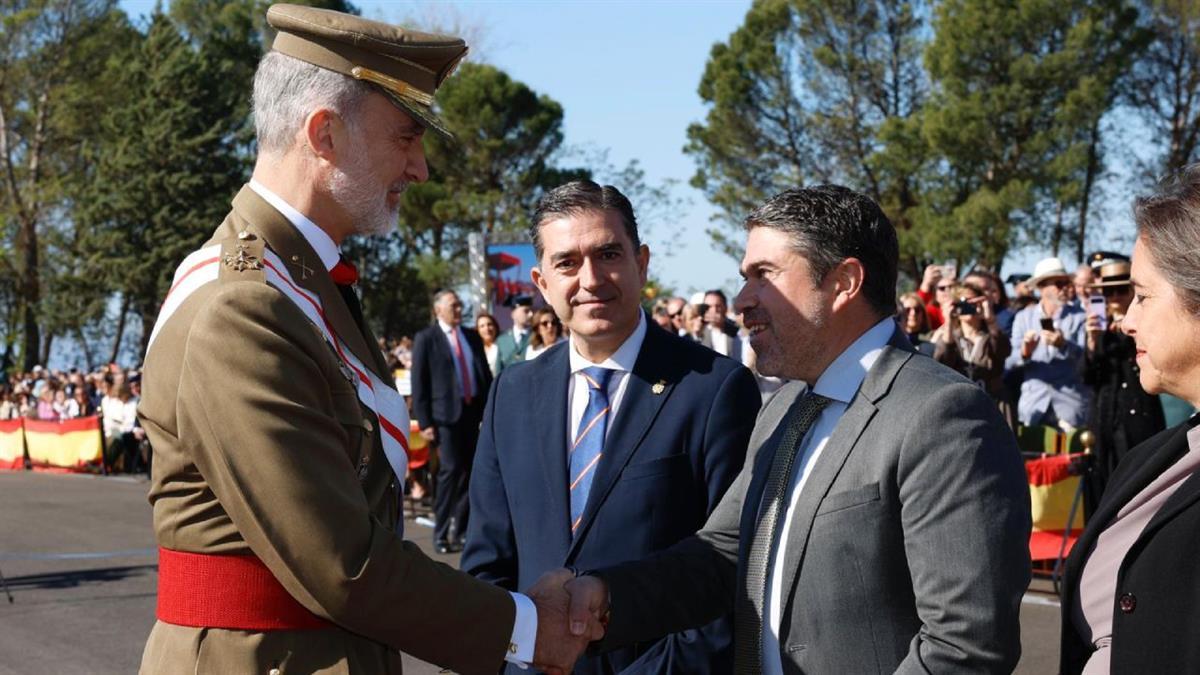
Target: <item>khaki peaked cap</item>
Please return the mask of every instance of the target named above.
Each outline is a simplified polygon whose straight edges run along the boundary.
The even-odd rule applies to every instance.
[[[449,131],[432,109],[434,93],[467,53],[468,48],[463,39],[457,37],[419,32],[334,11],[287,4],[274,4],[267,11],[267,22],[278,31],[272,47],[276,51],[309,63],[377,86],[417,121],[448,137]]]

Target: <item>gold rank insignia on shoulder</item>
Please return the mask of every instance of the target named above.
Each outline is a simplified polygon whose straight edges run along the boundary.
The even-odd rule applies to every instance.
[[[253,270],[260,270],[262,266],[258,258],[248,253],[250,247],[240,244],[236,247],[236,253],[232,254],[226,254],[223,259],[223,263],[239,273],[248,269]]]
[[[653,394],[657,395],[661,395],[665,390],[666,384],[666,380],[661,380],[651,386],[653,387],[651,389]]]

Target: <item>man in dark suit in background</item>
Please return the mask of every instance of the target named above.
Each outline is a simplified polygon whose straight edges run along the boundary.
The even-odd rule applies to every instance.
[[[1029,577],[1030,506],[1024,471],[1014,438],[985,391],[953,371],[915,353],[894,321],[898,259],[897,235],[890,222],[872,199],[843,187],[825,185],[780,193],[747,217],[748,238],[741,271],[746,281],[734,304],[749,330],[761,373],[793,379],[770,400],[757,421],[746,466],[700,533],[649,559],[602,569],[565,582],[575,598],[570,627],[577,634],[612,607],[604,650],[696,625],[735,608],[736,673],[749,675],[795,673],[1010,673],[1020,657],[1019,608]]]
[[[462,303],[453,291],[445,290],[434,295],[435,323],[419,332],[414,338],[412,380],[413,413],[423,436],[437,447],[439,461],[435,487],[435,548],[441,553],[460,552],[468,521],[469,507],[468,487],[480,422],[492,380],[481,339],[474,330],[462,327]]]
[[[580,181],[556,188],[540,201],[531,232],[539,262],[532,279],[571,332],[571,338],[533,361],[509,367],[498,377],[485,415],[471,486],[472,513],[461,568],[510,590],[528,586],[546,571],[568,565],[591,567],[639,558],[677,542],[698,530],[741,468],[760,398],[752,374],[740,364],[661,329],[646,318],[640,304],[650,250],[640,243],[631,204],[616,188]],[[699,630],[691,630],[579,662],[576,673],[727,673],[732,665],[731,622],[725,617]]]

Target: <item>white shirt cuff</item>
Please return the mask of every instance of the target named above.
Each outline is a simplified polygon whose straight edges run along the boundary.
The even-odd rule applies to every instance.
[[[533,662],[538,620],[536,608],[532,600],[525,595],[517,593],[510,593],[516,606],[516,615],[512,635],[508,649],[505,655],[505,661],[512,663],[522,668],[527,668]]]

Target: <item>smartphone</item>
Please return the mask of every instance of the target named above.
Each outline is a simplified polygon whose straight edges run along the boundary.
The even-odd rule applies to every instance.
[[[1107,321],[1106,310],[1107,304],[1103,295],[1090,295],[1088,299],[1087,310],[1087,315],[1094,315],[1099,317],[1099,326],[1101,330],[1107,329]]]
[[[947,262],[943,267],[944,278],[949,279],[957,279],[957,268],[955,262]]]
[[[966,300],[959,300],[954,303],[954,307],[958,314],[964,316],[974,315],[978,313],[977,304]]]
[[[1042,330],[1051,331],[1056,330],[1052,318],[1044,317],[1040,319],[1040,323]]]

